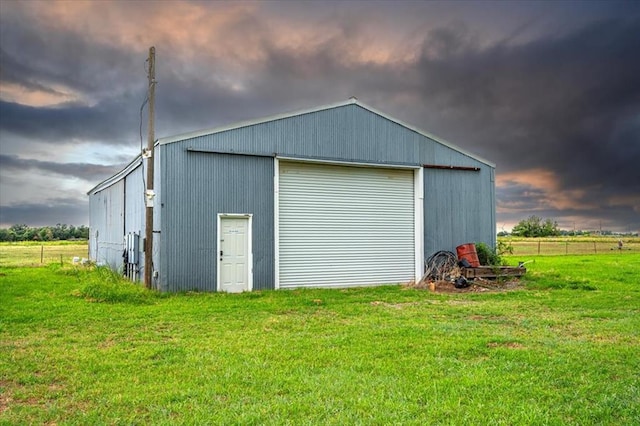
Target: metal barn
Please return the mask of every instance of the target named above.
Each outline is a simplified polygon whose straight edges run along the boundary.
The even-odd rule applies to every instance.
[[[424,259],[439,250],[454,250],[457,245],[474,241],[495,245],[495,165],[386,115],[352,98],[346,102],[157,140],[154,158],[155,172],[153,284],[160,291],[244,291],[304,287],[338,287],[404,283],[422,277]],[[122,271],[133,279],[141,279],[144,270],[143,239],[145,226],[144,171],[146,160],[139,156],[119,173],[97,185],[90,192],[90,257],[96,261]]]

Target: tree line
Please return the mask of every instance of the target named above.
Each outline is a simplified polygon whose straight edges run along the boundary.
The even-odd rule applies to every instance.
[[[500,237],[511,235],[521,237],[544,237],[567,236],[586,236],[593,235],[595,231],[571,230],[565,230],[559,229],[557,222],[551,219],[544,219],[537,216],[533,215],[523,220],[516,224],[510,233],[502,231],[497,234]],[[602,230],[595,232],[598,235],[614,235],[613,231]],[[632,233],[630,232],[625,235],[637,235],[637,233]]]
[[[89,227],[82,225],[77,227],[72,225],[62,224],[57,224],[54,226],[30,227],[25,224],[16,224],[8,228],[0,228],[0,242],[23,241],[43,241],[66,240],[72,240],[77,239],[88,240],[89,236]]]

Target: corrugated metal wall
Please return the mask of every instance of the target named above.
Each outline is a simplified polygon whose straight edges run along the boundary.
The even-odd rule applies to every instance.
[[[135,232],[144,234],[144,217],[145,213],[144,198],[144,185],[142,175],[143,167],[138,167],[125,177],[125,192],[126,196],[125,205],[126,212],[125,217],[124,233]]]
[[[139,166],[126,176],[125,181],[125,211],[124,232],[123,236],[129,233],[135,233],[139,235],[138,257],[137,255],[138,263],[137,268],[139,277],[141,277],[144,270],[144,255],[142,242],[145,232],[145,215],[144,194],[145,190],[143,178],[143,167]]]
[[[478,172],[472,171],[429,169],[425,169],[424,176],[424,213],[425,219],[424,226],[425,258],[441,249],[455,252],[456,246],[466,243],[484,242],[490,245],[495,243],[494,211],[490,175],[490,170],[485,169]]]
[[[435,147],[424,144],[425,137],[398,124],[377,115],[356,105],[348,105],[340,107],[259,124],[169,144],[200,149],[213,149],[224,151],[286,155],[304,158],[314,158],[334,160],[400,164],[404,163],[417,164],[422,157],[426,163],[435,159]]]
[[[90,238],[91,250],[90,254],[91,258],[99,264],[109,265],[112,269],[121,269],[124,261],[122,256],[124,247],[123,243],[124,223],[124,181],[122,180],[99,192],[90,196]]]
[[[162,158],[162,237],[160,275],[162,289],[171,291],[195,289],[215,291],[216,213],[253,213],[254,289],[274,288],[273,159],[267,157],[194,152],[187,149],[205,150],[298,158],[310,158],[368,163],[456,165],[481,168],[480,172],[424,169],[425,258],[437,250],[452,250],[459,244],[478,241],[493,243],[495,239],[495,199],[492,167],[355,104],[338,107],[183,140],[160,146]]]
[[[160,252],[162,263],[159,267],[161,289],[167,291],[178,291],[195,290],[216,291],[217,243],[217,213],[253,213],[253,263],[254,289],[273,288],[274,254],[273,236],[274,232],[273,207],[273,158],[208,153],[188,152],[181,143],[162,146],[163,171],[162,178],[162,238]]]
[[[89,223],[90,230],[88,243],[89,251],[89,259],[95,261],[97,260],[98,250],[97,240],[98,236],[96,233],[99,229],[103,229],[106,225],[103,214],[101,214],[102,200],[102,196],[99,194],[91,194],[89,197]]]
[[[125,246],[125,235],[131,232],[139,234],[141,242],[145,232],[145,211],[143,174],[147,171],[139,164],[119,180],[89,195],[90,215],[90,258],[101,264],[106,264],[119,271],[123,268],[123,254]],[[140,275],[144,267],[144,257],[143,248],[141,243],[138,251]]]

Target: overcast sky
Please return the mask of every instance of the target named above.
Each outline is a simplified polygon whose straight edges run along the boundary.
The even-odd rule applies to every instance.
[[[160,137],[342,101],[354,96],[364,103],[496,163],[497,230],[508,229],[531,214],[556,220],[563,229],[640,230],[640,2],[482,2],[318,1],[314,2],[78,1],[0,1],[0,225],[88,224],[88,190],[118,170],[140,152],[140,111],[147,89],[146,59],[150,45],[157,49],[156,136]],[[146,110],[143,119],[143,140],[146,145]]]

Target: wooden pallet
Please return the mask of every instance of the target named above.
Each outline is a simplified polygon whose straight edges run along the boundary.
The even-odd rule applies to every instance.
[[[494,266],[481,266],[476,268],[461,268],[461,275],[468,279],[478,278],[521,277],[526,273],[526,267]]]

